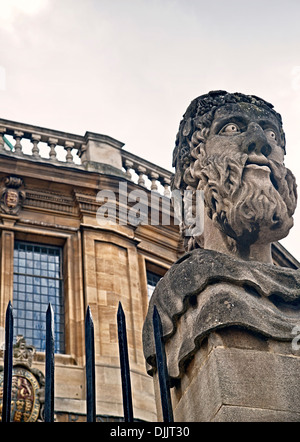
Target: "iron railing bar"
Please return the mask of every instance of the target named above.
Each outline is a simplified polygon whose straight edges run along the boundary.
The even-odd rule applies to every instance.
[[[90,307],[88,306],[86,314],[85,323],[85,340],[86,362],[86,396],[87,418],[87,422],[96,422],[96,404],[95,381],[95,361],[94,338],[94,326],[92,317]]]
[[[6,311],[5,328],[5,342],[4,365],[3,395],[2,420],[5,423],[10,422],[11,412],[11,400],[12,378],[13,354],[13,314],[11,302],[9,300],[8,306]]]
[[[54,325],[53,312],[51,304],[49,303],[46,314],[46,342],[45,381],[45,422],[54,422]]]
[[[119,349],[120,364],[121,370],[122,388],[123,402],[124,418],[125,422],[133,422],[134,419],[133,416],[132,393],[131,388],[130,369],[129,364],[128,349],[126,327],[126,320],[123,308],[121,302],[119,303],[117,314],[118,333]]]
[[[155,344],[156,354],[157,367],[159,380],[161,400],[163,419],[164,422],[174,422],[172,406],[170,392],[170,386],[167,365],[166,357],[165,348],[163,340],[162,326],[160,316],[157,309],[154,304],[153,315],[153,327]]]

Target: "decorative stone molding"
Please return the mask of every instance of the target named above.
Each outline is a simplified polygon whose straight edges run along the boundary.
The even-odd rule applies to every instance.
[[[67,213],[72,214],[76,214],[76,210],[73,198],[67,195],[63,194],[59,194],[55,192],[45,191],[46,190],[41,191],[30,189],[26,190],[26,202],[25,207],[32,207],[39,208],[42,210]]]
[[[152,163],[123,149],[124,143],[106,135],[90,132],[86,132],[84,136],[49,129],[12,121],[0,119],[0,154],[9,158],[16,156],[20,159],[57,167],[66,167],[84,171],[95,172],[100,174],[125,178],[135,183],[139,180],[139,185],[158,192],[169,198],[171,193],[169,189],[172,176],[171,172]],[[26,140],[30,140],[32,147],[31,153],[26,147]],[[12,136],[15,140],[14,146],[11,142]],[[62,154],[62,146],[67,155]]]
[[[7,176],[3,181],[3,185],[0,191],[0,212],[11,215],[18,215],[24,203],[26,196],[26,192],[22,189],[24,185],[23,179],[18,177],[12,176]]]

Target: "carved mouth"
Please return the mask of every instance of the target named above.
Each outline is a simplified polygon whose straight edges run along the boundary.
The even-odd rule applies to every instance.
[[[247,160],[245,164],[245,168],[250,169],[264,170],[265,171],[269,173],[271,182],[277,191],[278,189],[278,185],[273,172],[272,167],[269,161],[264,157],[259,156],[255,155],[255,156],[251,158],[251,155]]]
[[[248,165],[267,166],[270,170],[270,164],[266,157],[262,155],[252,154],[250,154],[247,159],[246,162],[246,166]]]
[[[271,173],[271,170],[269,166],[265,165],[258,164],[254,163],[246,163],[246,168],[248,169],[252,168],[250,169],[264,170],[269,173]]]

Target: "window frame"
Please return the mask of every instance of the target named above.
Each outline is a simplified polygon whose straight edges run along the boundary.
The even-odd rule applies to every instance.
[[[13,269],[14,281],[16,275],[18,280],[20,276],[26,278],[26,277],[39,278],[41,283],[42,279],[58,281],[58,288],[59,294],[58,307],[60,311],[59,316],[59,322],[55,321],[55,316],[54,314],[55,342],[55,354],[66,354],[66,319],[64,284],[64,252],[62,244],[51,244],[44,242],[36,242],[15,238],[14,243],[14,250],[13,259],[15,260],[15,256],[16,245],[28,247],[37,247],[40,249],[39,253],[41,254],[43,248],[47,249],[47,257],[50,249],[58,251],[59,261],[59,277],[39,274],[35,274],[34,270],[29,274],[26,270],[29,266],[24,266],[25,273],[17,272],[15,268],[15,261],[14,261]],[[41,306],[46,303],[40,302],[40,311],[35,313],[40,313],[40,319],[35,320],[37,324],[40,320],[41,330],[45,330],[45,312]],[[17,320],[22,319],[17,317],[17,312],[21,313],[22,311],[26,312],[26,306],[22,309],[14,306],[15,290],[15,280],[13,283],[13,306]],[[45,350],[41,344],[41,348],[35,345],[35,340],[34,336],[30,337],[24,336],[31,344],[36,346],[38,352],[44,352]],[[50,296],[49,292],[44,295],[41,293],[36,296],[47,296],[47,306]],[[24,327],[26,331],[26,314],[25,312]],[[34,289],[32,289],[32,295],[34,298]],[[18,297],[21,296],[21,291],[18,292]],[[32,313],[32,318],[34,315],[34,307]],[[19,334],[15,329],[14,334]],[[22,302],[19,298],[16,302]],[[42,341],[42,338],[35,338],[41,341]],[[52,305],[53,308],[55,312],[55,305]],[[31,330],[34,331],[34,326]]]
[[[155,262],[155,263],[147,259],[145,259],[145,272],[146,288],[147,298],[148,304],[152,296],[149,296],[148,285],[148,272],[149,272],[156,275],[161,277],[162,278],[165,274],[167,272],[168,268],[162,266],[162,265]]]

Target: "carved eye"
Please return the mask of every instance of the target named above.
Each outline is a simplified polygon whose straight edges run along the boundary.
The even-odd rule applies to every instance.
[[[267,129],[264,131],[267,137],[272,140],[276,141],[277,139],[276,133],[271,129]]]
[[[220,133],[225,135],[229,135],[238,133],[240,132],[240,128],[234,123],[229,123],[221,129]]]

